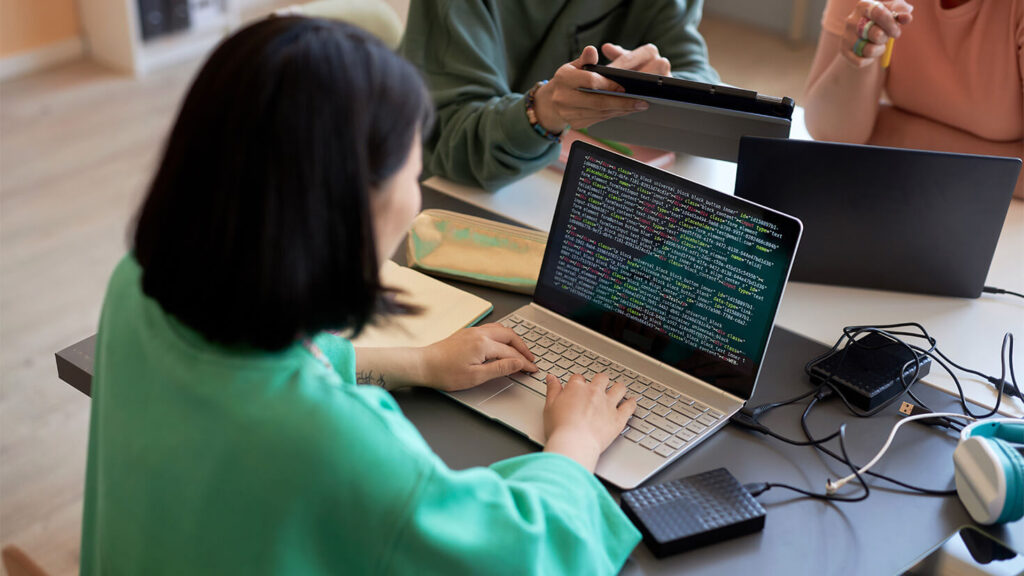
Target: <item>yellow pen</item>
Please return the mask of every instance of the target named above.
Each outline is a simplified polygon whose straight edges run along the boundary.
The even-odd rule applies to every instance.
[[[881,65],[883,68],[887,68],[890,66],[894,43],[894,37],[889,37],[886,43],[886,49],[884,53],[881,58]]]

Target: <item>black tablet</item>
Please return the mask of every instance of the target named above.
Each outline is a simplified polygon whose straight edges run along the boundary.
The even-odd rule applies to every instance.
[[[624,88],[628,94],[694,104],[777,117],[791,120],[795,104],[793,98],[769,96],[752,91],[738,88],[679,79],[674,77],[657,75],[599,65],[585,65],[584,70],[596,73],[616,82]]]

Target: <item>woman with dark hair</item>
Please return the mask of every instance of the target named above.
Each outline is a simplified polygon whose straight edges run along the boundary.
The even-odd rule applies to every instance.
[[[549,375],[545,451],[463,471],[450,470],[429,448],[384,388],[357,385],[357,379],[393,387],[419,384],[452,391],[520,370],[535,371],[532,354],[514,332],[494,324],[468,329],[425,349],[358,349],[327,330],[355,334],[378,313],[398,313],[378,279],[379,266],[397,247],[419,207],[420,140],[430,121],[430,101],[414,68],[366,34],[342,23],[288,17],[255,23],[224,42],[200,71],[185,100],[137,222],[131,251],[113,272],[104,305],[97,344],[82,543],[81,574],[547,573],[610,573],[618,570],[640,537],[592,473],[597,458],[622,429],[635,404],[620,383],[605,391],[607,377],[573,377],[564,385]]]

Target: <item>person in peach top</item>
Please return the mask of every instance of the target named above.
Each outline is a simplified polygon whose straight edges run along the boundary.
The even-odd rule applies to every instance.
[[[914,1],[828,0],[822,20],[822,30],[805,93],[806,124],[814,139],[1012,157],[1024,157],[1024,0],[920,0]],[[895,39],[889,68],[883,68],[881,62],[889,38]],[[1014,196],[1024,199],[1024,175],[1018,178]]]

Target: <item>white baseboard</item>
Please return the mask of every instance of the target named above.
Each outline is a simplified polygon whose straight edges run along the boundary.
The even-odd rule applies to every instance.
[[[84,46],[81,37],[77,36],[69,39],[5,57],[0,58],[0,81],[34,72],[80,58],[84,55]]]

